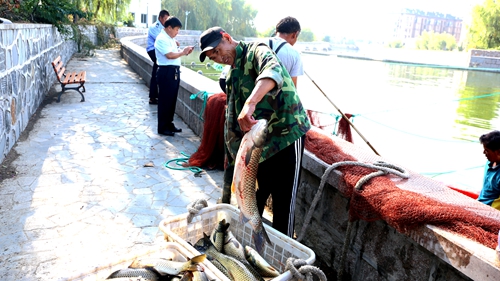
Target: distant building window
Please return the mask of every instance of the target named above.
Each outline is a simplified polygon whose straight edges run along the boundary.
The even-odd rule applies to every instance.
[[[147,14],[141,14],[141,23],[147,23]]]
[[[157,20],[158,16],[157,15],[153,15],[152,18],[152,23],[154,24]]]

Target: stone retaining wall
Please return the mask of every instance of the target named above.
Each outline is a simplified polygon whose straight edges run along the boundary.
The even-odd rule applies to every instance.
[[[500,279],[500,262],[495,260],[495,251],[478,244],[467,241],[457,236],[429,226],[425,226],[405,234],[399,232],[384,221],[368,222],[359,220],[355,225],[346,257],[344,280],[493,280]],[[314,213],[303,242],[315,252],[317,263],[330,268],[335,274],[338,267],[345,239],[348,220],[349,200],[339,192],[346,187],[340,172],[334,171],[327,179],[327,183]],[[189,69],[181,67],[181,87],[177,104],[176,112],[199,137],[203,132],[203,122],[198,117],[204,101],[199,97],[191,100],[190,95],[201,91],[212,93],[220,92],[218,83],[200,75]],[[301,184],[297,196],[296,213],[296,231],[298,235],[324,172],[328,166],[306,150],[304,155],[301,176]],[[134,41],[139,43],[144,39],[134,38],[130,40],[122,40],[122,56],[145,80],[149,81],[152,64],[143,47],[135,46]],[[362,162],[370,163],[374,162],[373,156],[356,155],[355,158]],[[347,153],[360,150],[348,143],[342,150]]]
[[[59,54],[65,64],[76,50],[76,45],[73,41],[64,39],[53,25],[37,24],[5,24],[0,26],[0,149],[0,162],[5,157],[26,127],[30,118],[35,112],[48,92],[55,78],[51,63]]]
[[[469,67],[482,68],[487,68],[500,69],[500,51],[490,50],[482,50],[472,49],[474,50],[470,50],[470,58]]]
[[[68,37],[63,37],[53,25],[39,24],[0,24],[0,163],[2,161],[14,145],[27,125],[30,118],[36,111],[56,79],[51,63],[56,57],[61,55],[64,66],[78,49],[76,43]],[[80,27],[82,32],[93,44],[97,44],[97,34],[95,26]],[[144,34],[144,30],[132,28],[116,28],[117,37],[126,35],[139,34]]]

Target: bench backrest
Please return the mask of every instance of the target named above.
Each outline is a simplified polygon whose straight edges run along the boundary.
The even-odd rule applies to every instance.
[[[65,68],[61,59],[61,56],[58,56],[52,63],[53,68],[56,74],[58,81],[61,82],[65,72]]]

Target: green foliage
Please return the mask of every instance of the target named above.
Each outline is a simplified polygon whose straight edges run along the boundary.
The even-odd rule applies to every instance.
[[[305,42],[311,42],[315,41],[315,36],[311,29],[309,28],[303,28],[300,33],[299,38],[298,36],[298,41]]]
[[[421,36],[416,40],[416,49],[427,50],[437,50],[450,51],[456,49],[457,47],[456,39],[453,35],[446,33],[423,32]]]
[[[495,0],[486,0],[482,5],[476,5],[472,12],[472,19],[470,27],[468,29],[468,49],[500,49],[500,2]]]
[[[162,0],[162,9],[167,9],[171,15],[179,18],[184,26],[186,22],[186,11],[190,11],[187,17],[187,29],[198,30],[204,30],[213,26],[220,26],[223,28],[236,39],[240,39],[243,37],[255,37],[257,34],[253,21],[258,12],[251,5],[246,4],[245,0],[186,0],[182,1],[172,0]]]
[[[330,35],[329,37],[328,35],[324,37],[322,41],[327,42],[331,42],[331,40]]]
[[[387,44],[389,48],[402,48],[404,47],[404,43],[400,40],[396,40],[392,41]]]
[[[44,23],[53,24],[62,34],[66,34],[70,32],[67,25],[70,24],[70,20],[69,15],[78,15],[83,18],[86,14],[79,10],[71,3],[66,0],[25,0],[21,2],[20,9],[22,16],[31,22],[38,23]]]
[[[274,26],[269,28],[263,32],[258,32],[258,36],[261,37],[273,37],[275,34],[275,28]]]

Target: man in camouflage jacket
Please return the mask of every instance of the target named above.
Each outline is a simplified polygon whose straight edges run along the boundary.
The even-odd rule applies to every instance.
[[[294,227],[294,215],[296,196],[298,185],[306,132],[310,129],[310,124],[291,77],[274,53],[267,45],[259,42],[248,43],[236,41],[220,27],[213,27],[203,32],[200,38],[201,49],[200,62],[204,61],[206,57],[218,63],[232,65],[226,81],[227,104],[225,130],[226,156],[228,161],[225,169],[223,202],[229,203],[227,187],[231,185],[234,162],[243,135],[260,119],[267,119],[269,131],[259,164],[257,178],[258,182],[257,199],[259,210],[262,214],[267,199],[271,194],[273,202],[273,227],[292,238]]]

